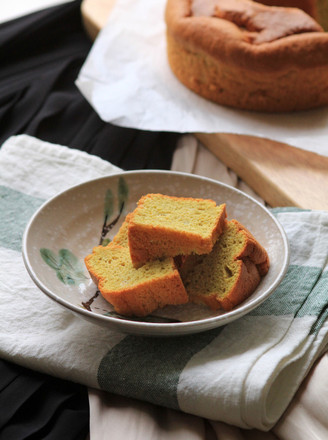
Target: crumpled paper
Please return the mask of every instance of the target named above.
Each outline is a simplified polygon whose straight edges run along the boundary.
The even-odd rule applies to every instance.
[[[151,2],[144,0],[117,0],[106,25],[99,34],[76,80],[76,85],[103,120],[120,126],[155,131],[229,133],[257,136],[281,142],[326,156],[328,156],[328,107],[314,110],[293,113],[275,114],[241,111],[212,103],[198,96],[189,90],[176,79],[169,67],[166,54],[166,27],[164,17],[166,0],[158,0]]]

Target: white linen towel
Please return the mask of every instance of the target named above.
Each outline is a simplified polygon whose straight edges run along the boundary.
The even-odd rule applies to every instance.
[[[291,263],[286,277],[271,297],[251,313],[224,327],[195,335],[173,338],[148,338],[123,334],[99,327],[83,320],[53,302],[34,286],[24,267],[21,254],[20,243],[25,226],[33,213],[45,200],[68,187],[88,179],[117,172],[118,168],[96,157],[58,145],[52,145],[28,136],[11,137],[0,149],[0,296],[0,357],[30,368],[97,388],[176,409],[196,415],[246,428],[270,429],[283,413],[311,366],[326,347],[328,340],[328,270],[327,265],[328,213],[323,211],[305,211],[285,208],[273,210],[285,229],[291,245]]]

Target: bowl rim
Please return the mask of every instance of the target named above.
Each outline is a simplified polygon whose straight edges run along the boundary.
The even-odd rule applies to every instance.
[[[38,288],[50,298],[61,305],[65,308],[94,321],[99,323],[110,325],[128,333],[177,335],[181,334],[194,333],[207,330],[227,324],[236,319],[243,316],[264,302],[282,281],[288,269],[290,258],[290,247],[286,232],[275,216],[263,205],[251,196],[236,188],[227,184],[214,179],[190,173],[167,170],[148,169],[146,170],[116,171],[109,175],[91,179],[72,186],[51,197],[42,204],[31,217],[25,228],[22,240],[22,256],[25,267],[31,278]],[[281,268],[274,281],[259,297],[249,301],[248,303],[221,315],[202,319],[182,322],[156,323],[151,322],[137,321],[98,314],[71,303],[53,292],[45,285],[40,281],[29,258],[28,243],[29,234],[32,227],[39,215],[43,210],[65,194],[75,191],[80,188],[94,183],[121,176],[138,175],[146,175],[155,174],[172,175],[194,179],[211,183],[220,186],[237,193],[253,202],[269,216],[277,228],[281,236],[284,246],[284,250],[282,264]]]

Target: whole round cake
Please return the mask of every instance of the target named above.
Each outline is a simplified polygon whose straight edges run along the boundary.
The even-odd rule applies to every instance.
[[[168,0],[166,8],[167,40],[168,61],[174,74],[187,87],[201,96],[219,104],[247,110],[270,112],[283,112],[304,110],[328,105],[328,34],[319,23],[319,2],[307,0],[277,0],[256,2],[249,0]],[[299,3],[301,8],[285,7],[285,5]],[[284,6],[270,6],[276,4]]]

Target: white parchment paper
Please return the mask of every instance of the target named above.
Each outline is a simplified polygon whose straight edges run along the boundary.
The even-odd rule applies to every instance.
[[[262,137],[282,142],[323,155],[328,157],[328,108],[293,113],[277,114],[269,114],[241,111],[214,104],[196,95],[181,84],[172,73],[167,62],[164,13],[166,0],[117,0],[106,25],[97,38],[88,57],[79,74],[76,84],[82,93],[103,120],[121,126],[146,130],[184,132],[207,132],[244,134]]]

